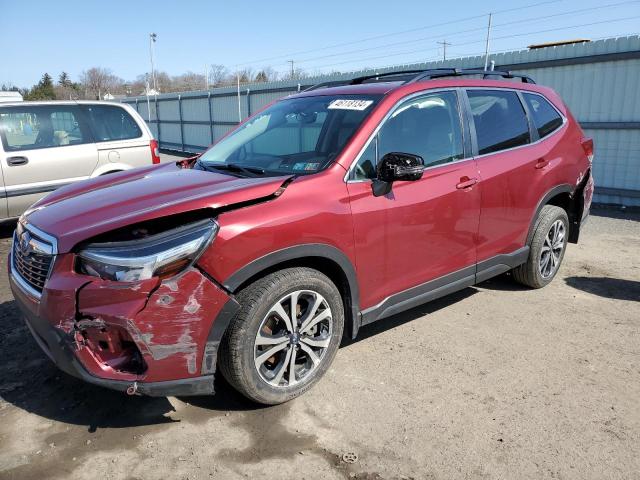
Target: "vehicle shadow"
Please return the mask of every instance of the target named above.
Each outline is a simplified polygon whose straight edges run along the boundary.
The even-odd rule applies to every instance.
[[[497,291],[515,291],[513,292],[530,290],[530,287],[525,286],[516,282],[512,275],[508,272],[484,281],[476,285],[478,288]]]
[[[0,239],[11,238],[16,227],[16,221],[6,221],[8,222],[0,223]]]
[[[179,422],[168,415],[176,410],[165,397],[128,396],[123,393],[88,384],[61,371],[53,364],[36,343],[21,317],[14,300],[0,304],[0,399],[28,412],[48,419],[75,425],[86,425],[89,432],[107,428],[126,428]],[[262,407],[246,399],[225,382],[221,375],[216,375],[215,390],[220,394],[210,397],[185,397],[180,399],[189,404],[216,411],[254,410]]]
[[[640,211],[637,207],[625,208],[617,208],[605,205],[595,205],[591,207],[590,215],[615,219],[628,220],[640,222]]]
[[[35,342],[20,316],[14,301],[0,303],[0,398],[26,411],[48,419],[75,425],[86,425],[90,432],[105,428],[121,428],[177,422],[168,415],[175,410],[167,398],[129,397],[122,393],[91,385],[63,373],[48,359]],[[470,287],[445,297],[361,328],[356,340],[345,339],[341,344],[343,348],[444,308],[478,293],[477,289]],[[268,408],[248,400],[227,383],[218,372],[215,383],[216,396],[180,397],[180,400],[193,406],[212,411],[250,411]]]
[[[344,348],[378,334],[392,329],[437,311],[448,307],[453,304],[472,296],[479,292],[475,287],[469,287],[444,297],[381,320],[360,328],[358,335],[355,339],[344,338],[340,348]]]
[[[604,277],[573,276],[564,279],[568,286],[602,297],[620,300],[626,300],[640,302],[640,282],[632,280]]]
[[[14,300],[0,304],[0,398],[5,401],[28,412],[53,420],[70,424],[85,425],[91,433],[99,428],[118,428],[159,424],[173,422],[166,414],[174,410],[166,398],[132,397],[85,383],[58,370],[37,345],[20,316]]]

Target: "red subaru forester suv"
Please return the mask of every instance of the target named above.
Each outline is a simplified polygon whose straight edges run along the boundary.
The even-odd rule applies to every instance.
[[[591,170],[593,144],[556,94],[526,78],[508,72],[442,69],[361,77],[339,85],[320,85],[269,105],[197,158],[109,175],[61,188],[33,206],[18,220],[9,261],[9,277],[14,296],[38,344],[61,369],[88,382],[134,394],[161,395],[212,395],[217,367],[232,386],[254,401],[274,405],[304,393],[327,371],[345,334],[354,339],[360,327],[511,270],[516,281],[534,288],[544,287],[556,276],[568,242],[576,242],[592,201],[593,185]]]

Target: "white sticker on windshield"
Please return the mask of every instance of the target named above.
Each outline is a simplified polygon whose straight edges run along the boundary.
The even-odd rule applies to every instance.
[[[334,109],[353,110],[362,111],[368,108],[373,102],[372,100],[345,99],[344,99],[338,99],[333,101],[329,104],[328,109]]]

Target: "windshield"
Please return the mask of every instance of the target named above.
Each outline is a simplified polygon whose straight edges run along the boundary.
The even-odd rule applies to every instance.
[[[201,155],[195,168],[227,171],[233,174],[253,176],[292,174],[311,174],[326,168],[338,155],[380,99],[381,95],[338,95],[336,96],[319,96],[288,99],[277,102]]]

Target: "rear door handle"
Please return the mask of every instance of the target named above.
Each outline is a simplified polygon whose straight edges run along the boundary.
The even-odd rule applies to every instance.
[[[19,166],[24,165],[28,163],[28,158],[24,156],[12,156],[14,157],[9,157],[7,158],[7,162],[9,166]]]
[[[457,189],[464,189],[469,188],[478,183],[478,179],[476,178],[470,178],[466,176],[460,177],[460,181],[456,186]]]
[[[537,169],[541,169],[547,166],[550,162],[544,158],[540,158],[536,161],[535,168]]]

